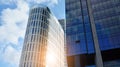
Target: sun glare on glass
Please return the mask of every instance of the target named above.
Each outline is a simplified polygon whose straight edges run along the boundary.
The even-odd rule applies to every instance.
[[[46,58],[48,62],[52,62],[51,63],[55,61],[55,58],[53,54],[47,54]]]
[[[56,61],[55,56],[56,55],[50,52],[47,52],[46,59],[46,67],[50,67],[55,65]]]

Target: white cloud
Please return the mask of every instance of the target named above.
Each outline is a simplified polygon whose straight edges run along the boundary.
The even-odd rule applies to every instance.
[[[28,11],[29,9],[28,4],[27,4],[24,2],[19,1],[16,9],[12,9],[8,8],[3,10],[2,13],[1,17],[0,15],[1,20],[4,24],[4,25],[0,27],[0,31],[3,31],[0,33],[0,37],[2,38],[0,38],[0,42],[6,42],[4,41],[10,42],[14,44],[17,44],[19,36],[20,37],[24,37],[24,34],[27,22],[28,18]],[[19,26],[16,24],[16,23],[23,24]]]
[[[2,11],[1,12],[0,20],[1,20],[0,22],[5,23],[1,26],[0,27],[0,32],[1,30],[0,35],[0,49],[3,49],[4,47],[4,50],[0,50],[0,55],[2,55],[0,58],[3,61],[12,65],[16,65],[14,66],[18,67],[20,54],[21,52],[21,50],[17,50],[17,48],[13,48],[10,43],[15,44],[16,47],[20,47],[18,40],[20,37],[24,38],[24,36],[26,28],[28,18],[28,14],[29,8],[28,3],[25,2],[21,0],[22,1],[17,1],[16,3],[17,7],[15,9],[7,8]],[[5,46],[2,45],[7,45],[7,47]],[[19,26],[18,24],[19,22]]]
[[[58,4],[58,0],[19,0],[19,1],[23,1],[29,3],[27,4],[31,3],[38,4],[45,3],[49,3],[47,5],[51,4],[52,5]],[[4,4],[8,5],[15,4],[17,1],[18,3],[18,0],[0,0],[0,4]]]
[[[18,67],[19,63],[20,55],[20,51],[15,50],[12,46],[8,46],[2,55],[3,56],[1,56],[3,61],[8,63],[12,65],[14,65],[14,64]]]
[[[0,4],[4,4],[9,5],[15,3],[16,0],[0,0]]]
[[[36,4],[37,2],[37,4],[44,3],[49,3],[47,5],[51,4],[52,5],[58,4],[58,0],[24,0],[27,2]]]

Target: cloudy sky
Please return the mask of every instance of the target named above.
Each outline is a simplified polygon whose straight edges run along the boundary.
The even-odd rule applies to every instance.
[[[0,0],[0,67],[18,67],[19,63],[19,61],[20,57],[23,44],[24,37],[27,23],[28,17],[30,6],[32,6],[36,4],[43,4],[48,6],[51,10],[54,15],[59,19],[61,19],[65,17],[64,4],[64,0]]]

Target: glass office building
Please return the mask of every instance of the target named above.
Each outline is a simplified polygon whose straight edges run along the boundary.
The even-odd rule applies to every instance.
[[[97,67],[96,64],[95,58],[96,50],[95,44],[96,45],[94,41],[97,40],[98,40],[99,50],[101,51],[103,66],[106,67],[119,67],[120,65],[120,29],[120,0],[65,0],[66,10],[66,29],[67,47],[67,53],[68,67]],[[97,37],[95,40],[94,36],[91,21],[91,14],[93,19],[92,21],[94,22],[93,24],[95,25],[95,29]]]
[[[98,34],[98,39],[102,55],[103,59],[104,67],[119,67],[120,65],[120,0],[98,0],[100,1],[95,0],[91,0],[91,4],[93,12],[94,20],[96,26],[97,36]]]
[[[58,21],[53,15],[50,11],[48,7],[39,5],[33,7],[30,9],[29,20],[28,18],[28,23],[25,36],[23,48],[20,62],[19,67],[67,67],[66,65],[65,50],[64,45],[65,47],[64,42],[64,32],[59,22]]]

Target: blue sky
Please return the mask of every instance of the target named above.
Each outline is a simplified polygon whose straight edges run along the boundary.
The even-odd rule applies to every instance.
[[[42,4],[47,5],[55,16],[59,19],[65,18],[64,1],[65,0],[0,0],[0,67],[18,67],[19,63],[19,61],[20,57],[23,44],[24,37],[27,23],[28,17],[30,6],[33,6],[35,4]]]

